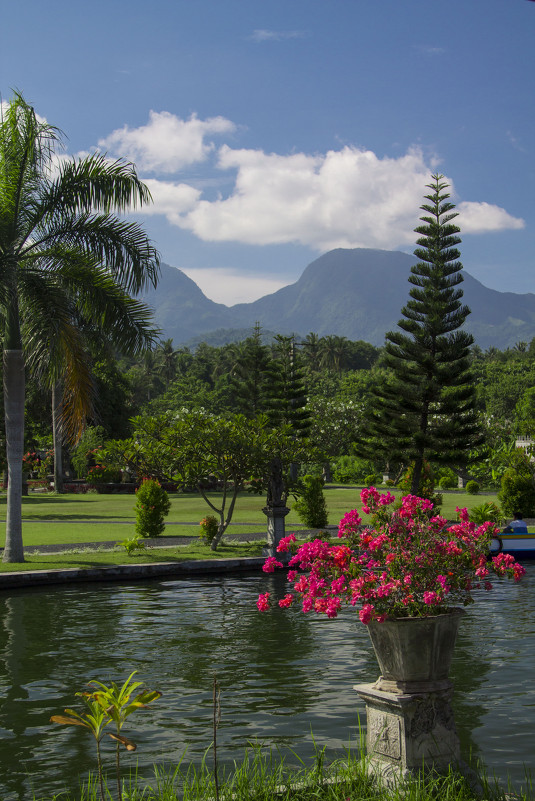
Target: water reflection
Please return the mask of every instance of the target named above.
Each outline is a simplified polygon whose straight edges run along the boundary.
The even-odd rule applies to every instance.
[[[138,760],[143,773],[155,762],[176,763],[187,747],[189,759],[199,761],[210,742],[212,683],[215,672],[222,687],[223,717],[220,732],[221,756],[228,761],[239,757],[248,741],[257,740],[290,747],[304,758],[313,754],[311,728],[318,743],[334,750],[358,741],[357,724],[365,709],[352,687],[357,683],[375,680],[378,671],[366,630],[351,610],[336,621],[277,610],[260,617],[254,604],[258,593],[268,591],[281,598],[285,591],[279,576],[250,576],[58,588],[0,595],[0,731],[3,758],[0,765],[0,796],[4,801],[31,797],[32,777],[38,797],[78,784],[78,776],[94,768],[93,743],[83,730],[49,725],[49,716],[74,703],[74,694],[91,678],[122,680],[134,669],[147,684],[164,692],[163,698],[131,722],[130,731],[140,746],[136,756],[125,755],[125,762]],[[456,687],[454,705],[464,753],[478,754],[499,774],[522,778],[522,762],[529,762],[534,732],[535,700],[530,675],[535,655],[535,572],[529,567],[529,579],[520,585],[505,584],[471,608],[461,628],[452,674]]]

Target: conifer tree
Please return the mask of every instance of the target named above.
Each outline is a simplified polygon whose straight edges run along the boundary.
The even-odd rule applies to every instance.
[[[391,460],[414,462],[411,492],[418,495],[424,460],[455,466],[465,465],[469,449],[481,441],[476,411],[475,389],[469,367],[472,336],[461,329],[471,309],[461,303],[462,264],[458,260],[459,228],[451,221],[457,216],[442,175],[433,175],[425,203],[420,207],[424,212],[422,223],[415,230],[419,236],[414,254],[420,261],[411,268],[409,300],[401,311],[403,318],[398,323],[398,330],[386,334],[384,364],[391,370],[391,380],[378,386],[376,400],[365,427],[365,449],[376,458],[379,453]]]
[[[287,424],[291,425],[293,433],[296,438],[302,438],[307,437],[311,426],[311,412],[306,409],[307,399],[304,372],[295,343],[295,338],[291,336],[276,335],[273,347],[275,358],[273,362],[273,366],[267,413],[271,423],[275,428]]]
[[[237,354],[231,373],[229,382],[236,411],[250,418],[267,411],[270,405],[270,383],[273,373],[273,364],[268,346],[262,343],[261,326],[257,323],[254,328],[253,335],[245,340],[236,348]]]

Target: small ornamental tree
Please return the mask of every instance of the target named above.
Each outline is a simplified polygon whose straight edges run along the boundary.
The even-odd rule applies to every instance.
[[[264,414],[250,420],[242,415],[232,415],[224,418],[200,410],[192,412],[184,411],[174,415],[142,416],[133,419],[134,437],[130,440],[108,444],[106,450],[109,459],[125,464],[136,473],[197,489],[218,520],[218,530],[209,547],[215,551],[231,521],[239,494],[246,488],[261,492],[267,488],[272,458],[279,457],[284,467],[293,462],[305,461],[309,453],[307,443],[293,438],[290,425],[283,426],[276,430],[269,428],[268,419]],[[221,489],[218,493],[210,492],[206,486],[213,486],[214,480]]]
[[[158,481],[151,479],[144,479],[141,485],[136,492],[136,504],[135,508],[136,514],[136,534],[142,537],[158,537],[165,531],[164,517],[168,514],[170,507],[170,502],[168,494],[161,486]]]
[[[473,337],[461,329],[470,311],[462,302],[462,265],[458,260],[459,228],[451,222],[457,215],[446,191],[448,184],[442,181],[443,175],[433,175],[421,218],[422,224],[414,230],[420,235],[414,255],[420,260],[411,269],[409,280],[411,284],[410,298],[401,311],[403,318],[398,323],[399,331],[387,332],[383,359],[385,367],[389,368],[393,380],[377,385],[375,401],[369,412],[360,449],[376,458],[381,452],[386,460],[414,463],[410,492],[421,495],[422,472],[425,460],[448,465],[464,465],[468,452],[482,441],[477,417],[475,387],[470,370],[470,348],[473,343]]]

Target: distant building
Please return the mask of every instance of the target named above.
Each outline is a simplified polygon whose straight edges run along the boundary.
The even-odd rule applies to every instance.
[[[530,435],[517,435],[515,442],[515,447],[522,449],[530,456],[530,461],[535,461],[535,458],[532,453],[531,450],[535,444],[535,442]]]

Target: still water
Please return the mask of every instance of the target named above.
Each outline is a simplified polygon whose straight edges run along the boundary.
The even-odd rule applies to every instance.
[[[239,759],[249,741],[290,748],[306,759],[314,753],[312,738],[335,759],[349,742],[357,745],[359,714],[364,722],[364,707],[352,685],[375,680],[378,670],[366,629],[350,610],[334,621],[289,610],[260,615],[254,605],[259,592],[269,591],[281,598],[285,591],[283,576],[252,575],[34,589],[0,594],[0,798],[5,801],[40,798],[78,785],[78,776],[95,768],[93,738],[83,729],[49,724],[50,716],[78,703],[74,694],[90,679],[123,681],[133,669],[149,687],[163,691],[163,698],[130,718],[123,732],[138,744],[138,752],[123,757],[125,766],[138,764],[141,774],[150,776],[152,763],[175,765],[187,750],[186,759],[199,763],[211,740],[212,684],[216,673],[222,692],[222,720],[218,735],[222,761]],[[469,609],[461,628],[451,673],[455,686],[454,708],[464,755],[478,758],[498,777],[520,783],[535,759],[535,564],[527,564],[527,575],[521,583],[499,582]]]

